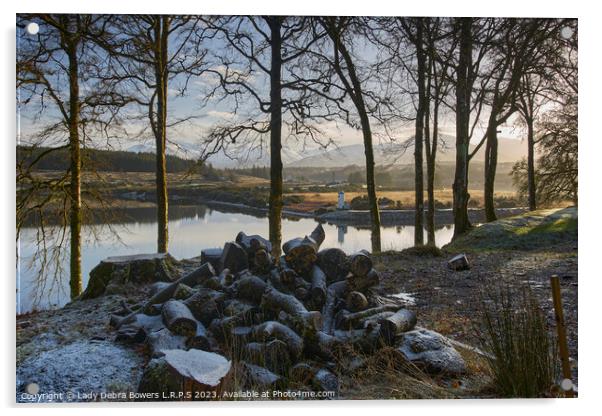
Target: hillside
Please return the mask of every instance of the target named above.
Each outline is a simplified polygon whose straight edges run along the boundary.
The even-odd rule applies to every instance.
[[[365,158],[363,144],[343,146],[320,152],[315,152],[287,165],[291,167],[332,167],[354,165],[363,166]],[[375,146],[375,161],[377,165],[387,165],[391,164],[402,165],[413,163],[413,147],[405,150],[398,144],[381,144]],[[526,156],[527,152],[526,143],[515,139],[499,138],[498,163],[515,162]],[[444,135],[443,139],[445,146],[440,149],[437,156],[437,162],[455,162],[454,136]],[[474,161],[484,161],[484,145],[475,156]],[[475,145],[470,145],[470,151],[474,151]]]
[[[113,150],[86,149],[82,149],[82,169],[90,171],[94,170],[104,172],[155,172],[156,168],[155,154],[148,152],[136,152]],[[69,160],[68,149],[58,149],[43,156],[36,164],[36,170],[42,170],[63,171],[69,169]],[[195,168],[196,161],[171,155],[167,155],[166,159],[167,169],[169,173],[187,172]],[[29,165],[44,152],[50,149],[44,147],[34,148],[23,146],[17,146],[17,163],[21,162],[25,165]],[[212,169],[204,166],[204,170]]]

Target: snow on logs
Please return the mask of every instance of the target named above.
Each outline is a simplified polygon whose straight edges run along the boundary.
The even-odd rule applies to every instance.
[[[371,254],[364,250],[348,255],[339,248],[319,249],[325,239],[324,228],[319,224],[309,235],[292,239],[283,244],[283,257],[274,260],[270,242],[259,236],[240,232],[232,242],[227,242],[223,249],[204,250],[201,258],[207,260],[199,268],[170,283],[155,284],[148,300],[134,308],[124,307],[122,313],[111,316],[111,323],[117,330],[116,342],[145,343],[152,358],[139,385],[140,391],[164,391],[184,386],[190,389],[215,391],[221,389],[230,372],[231,362],[249,383],[265,386],[286,386],[288,382],[303,380],[310,389],[338,389],[338,383],[332,363],[338,351],[347,351],[351,348],[364,353],[373,353],[383,346],[399,343],[403,334],[414,329],[417,315],[399,304],[376,295],[375,288],[380,284],[380,275],[374,270]],[[211,380],[205,371],[211,371]]]

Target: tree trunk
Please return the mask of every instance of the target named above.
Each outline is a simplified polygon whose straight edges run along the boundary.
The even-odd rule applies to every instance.
[[[526,120],[528,131],[528,151],[527,166],[528,184],[528,188],[529,210],[533,211],[537,209],[536,196],[535,172],[534,149],[535,142],[534,133],[533,118],[527,118]]]
[[[69,62],[69,127],[70,167],[70,189],[69,193],[70,199],[70,296],[72,300],[81,294],[82,290],[81,253],[81,223],[82,219],[81,208],[81,164],[79,130],[79,113],[80,109],[77,49],[78,41],[71,36],[66,42]]]
[[[373,253],[377,253],[381,251],[380,221],[380,217],[377,197],[376,193],[375,178],[374,170],[375,166],[372,142],[372,136],[367,114],[364,111],[361,117],[361,121],[363,134],[366,165],[367,190],[370,209],[371,221],[371,243]]]
[[[456,162],[453,189],[454,239],[467,232],[471,226],[468,216],[468,201],[470,197],[468,193],[468,157],[469,135],[471,90],[470,85],[470,76],[472,63],[472,18],[461,18],[459,62],[457,68],[456,101]]]
[[[487,222],[491,222],[497,220],[494,203],[494,187],[497,164],[498,141],[497,136],[497,124],[495,121],[495,114],[492,115],[489,122],[489,127],[487,133],[485,156],[485,167],[484,171],[485,175],[484,192],[485,213]]]
[[[425,112],[426,102],[425,83],[426,61],[423,45],[423,19],[417,18],[417,28],[416,43],[418,82],[418,105],[415,126],[415,149],[414,153],[415,173],[415,217],[414,244],[417,246],[424,244],[424,201],[423,166],[423,138],[425,122]]]
[[[429,144],[430,150],[427,156],[427,188],[428,208],[426,217],[427,237],[427,244],[431,246],[436,246],[435,235],[435,224],[434,220],[435,214],[435,203],[434,188],[435,172],[436,156],[438,141],[438,110],[439,104],[435,101],[433,112],[433,120],[432,143]]]
[[[157,252],[167,252],[168,248],[168,204],[167,185],[166,162],[166,139],[167,117],[167,99],[168,77],[167,71],[169,18],[166,16],[157,16],[155,22],[155,51],[156,55],[155,64],[156,93],[157,107],[155,139],[156,143],[156,184],[158,235],[157,240]]]
[[[270,16],[268,20],[271,32],[271,50],[270,87],[270,183],[269,210],[269,239],[272,244],[272,253],[275,258],[279,258],[281,250],[281,218],[283,202],[282,200],[283,184],[283,167],[281,155],[282,141],[282,119],[281,74],[282,62],[281,51],[282,45],[281,32],[281,18],[276,16]]]

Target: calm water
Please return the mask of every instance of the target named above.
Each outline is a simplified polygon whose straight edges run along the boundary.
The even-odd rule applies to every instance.
[[[169,230],[170,234],[169,249],[171,255],[178,259],[194,257],[200,255],[202,249],[223,246],[224,242],[233,240],[239,231],[267,236],[268,232],[268,219],[240,213],[225,213],[202,206],[196,207],[182,207],[172,206],[170,210]],[[156,224],[153,220],[155,211],[151,209],[139,209],[129,212],[129,218],[121,219],[119,224],[111,224],[112,230],[105,226],[83,226],[82,268],[85,288],[90,270],[106,257],[113,256],[155,252],[156,245]],[[41,282],[36,278],[39,265],[34,257],[35,251],[35,229],[26,229],[23,233],[19,248],[21,256],[17,273],[17,312],[22,313],[37,309],[48,309],[62,306],[69,301],[68,272],[68,258],[62,259],[64,270],[58,282],[53,279],[51,270],[45,273],[46,279]],[[361,249],[370,249],[370,231],[349,226],[339,226],[323,224],[327,235],[322,247],[338,247],[349,253]],[[383,250],[393,249],[398,250],[413,246],[414,226],[382,227],[381,236]],[[318,223],[313,219],[302,219],[296,220],[284,219],[282,224],[283,242],[291,238],[308,234]],[[450,241],[453,233],[453,225],[438,228],[436,232],[436,242],[439,247]]]

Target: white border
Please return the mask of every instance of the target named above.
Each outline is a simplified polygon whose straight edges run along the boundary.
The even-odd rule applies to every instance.
[[[158,403],[139,405],[106,404],[85,406],[85,414],[127,414],[131,411],[165,415],[172,406],[180,414],[196,413],[262,415],[266,412],[288,416],[321,413],[357,414],[374,416],[375,412],[395,414],[426,413],[450,414],[505,415],[519,411],[529,411],[545,414],[572,414],[593,409],[600,394],[600,343],[597,336],[600,332],[600,263],[599,258],[600,222],[600,186],[597,182],[602,152],[600,129],[601,67],[600,63],[601,16],[592,2],[542,1],[506,0],[501,2],[432,0],[423,1],[349,0],[304,0],[293,3],[273,0],[178,1],[174,0],[158,2],[148,1],[106,0],[95,2],[76,0],[10,0],[2,2],[3,63],[1,67],[3,91],[0,113],[4,130],[2,157],[2,188],[4,192],[1,208],[2,234],[1,258],[3,289],[4,340],[1,344],[4,359],[1,395],[1,401],[10,414],[20,411],[29,414],[37,408],[14,406],[15,327],[14,323],[15,199],[15,102],[14,98],[15,12],[114,13],[280,14],[381,15],[428,16],[505,16],[578,17],[580,45],[580,212],[581,220],[579,248],[580,252],[579,347],[579,382],[580,398],[575,400],[382,401],[329,402],[225,403],[186,405],[167,405]],[[37,406],[47,415],[82,414],[82,406]]]

